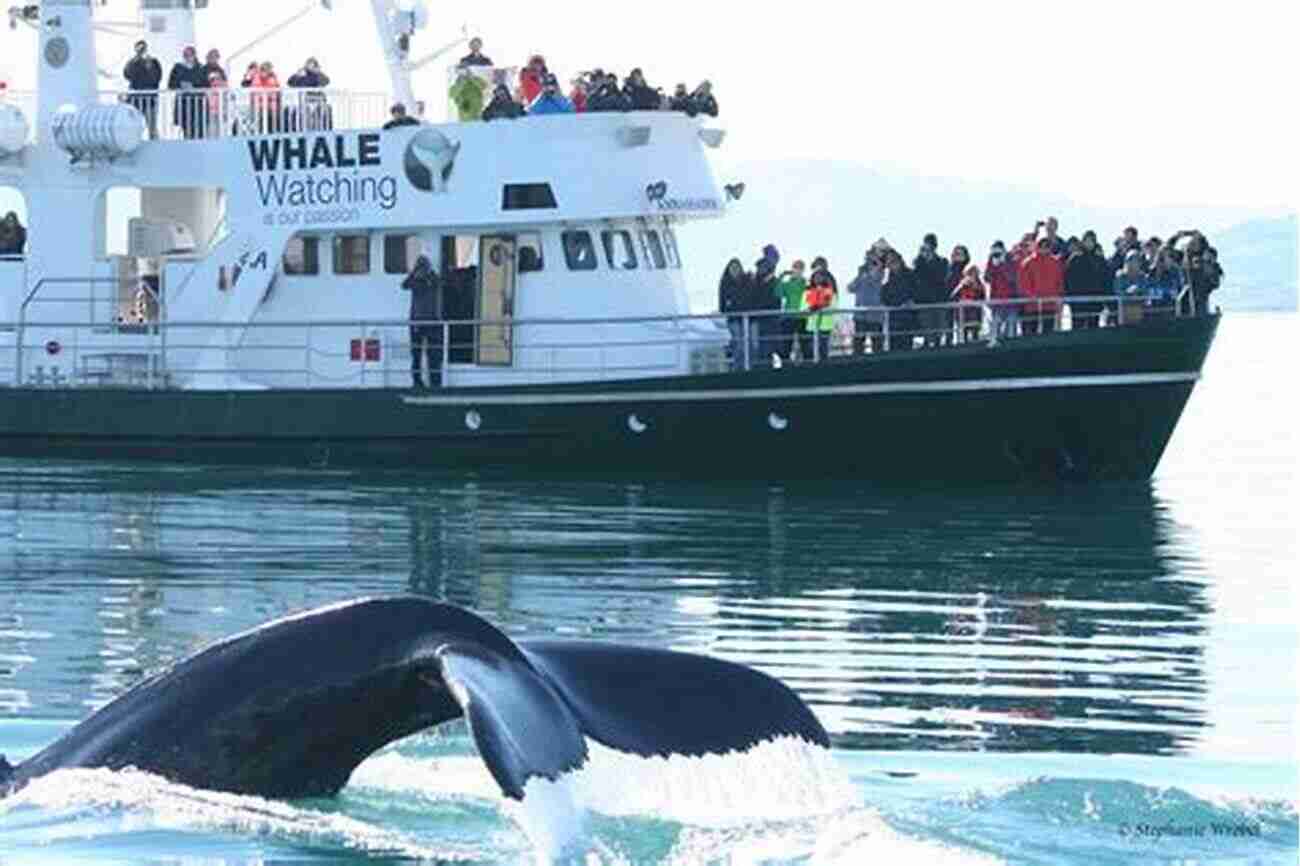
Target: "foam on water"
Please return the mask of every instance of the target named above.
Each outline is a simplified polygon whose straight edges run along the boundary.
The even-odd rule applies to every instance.
[[[246,837],[269,837],[291,844],[319,845],[377,854],[382,853],[411,858],[449,860],[467,860],[482,852],[448,850],[440,844],[436,851],[407,836],[339,814],[331,814],[255,797],[197,790],[136,770],[79,769],[58,771],[34,780],[15,795],[0,802],[0,821],[4,821],[6,843],[34,846],[85,839],[91,827],[104,836],[157,831],[230,834]]]

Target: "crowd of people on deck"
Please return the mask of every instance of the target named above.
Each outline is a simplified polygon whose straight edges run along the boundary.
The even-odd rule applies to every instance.
[[[460,121],[513,119],[522,117],[560,114],[641,111],[678,111],[693,117],[699,115],[718,116],[718,104],[710,82],[705,81],[692,90],[680,82],[670,95],[649,84],[640,68],[632,69],[621,83],[616,73],[600,69],[581,72],[570,80],[567,94],[541,54],[533,55],[519,71],[515,82],[507,81],[507,70],[495,68],[492,60],[482,53],[482,39],[470,39],[470,53],[460,59],[455,80],[450,87],[450,96]]]
[[[249,62],[239,84],[250,91],[250,111],[246,116],[237,110],[228,75],[218,49],[209,50],[201,63],[195,46],[185,46],[181,57],[170,69],[163,87],[163,64],[149,53],[148,42],[141,40],[135,43],[133,55],[122,71],[130,89],[124,100],[138,109],[145,118],[150,138],[158,138],[159,97],[163,90],[175,92],[171,119],[186,139],[198,139],[228,134],[332,129],[332,112],[322,88],[329,87],[330,79],[316,58],[310,56],[285,82],[288,88],[300,91],[287,100],[281,96],[282,85],[271,60]]]
[[[732,366],[737,369],[774,356],[783,361],[823,361],[832,354],[832,334],[840,333],[845,350],[857,354],[954,345],[963,342],[1049,333],[1058,328],[1067,305],[1071,329],[1086,329],[1153,316],[1209,313],[1210,295],[1222,284],[1224,273],[1215,250],[1199,230],[1179,231],[1169,238],[1150,237],[1142,241],[1136,228],[1127,228],[1107,255],[1092,230],[1065,239],[1060,233],[1056,218],[1040,220],[1011,247],[994,240],[982,270],[965,245],[957,244],[945,258],[934,233],[926,234],[911,263],[883,237],[871,245],[847,289],[852,301],[840,302],[838,283],[824,256],[813,259],[810,270],[802,259],[778,273],[780,254],[775,246],[767,244],[751,270],[737,258],[730,259],[718,283],[718,310],[726,316],[732,339]],[[854,312],[836,315],[834,310],[849,308]]]

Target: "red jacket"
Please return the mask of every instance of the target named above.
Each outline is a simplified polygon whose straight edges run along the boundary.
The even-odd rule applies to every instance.
[[[540,75],[530,67],[524,67],[519,74],[519,99],[524,106],[529,106],[542,90],[542,83]]]
[[[1022,296],[1028,298],[1060,298],[1063,294],[1064,268],[1059,258],[1049,254],[1036,253],[1021,264],[1019,275],[1019,287]],[[1040,310],[1045,313],[1056,313],[1060,307],[1059,302],[1044,302],[1024,305],[1023,310],[1026,314],[1033,314]]]
[[[991,256],[985,268],[985,277],[989,290],[989,299],[994,300],[1006,300],[1017,296],[1017,265],[1009,257],[1005,257],[1000,265],[993,263]]]

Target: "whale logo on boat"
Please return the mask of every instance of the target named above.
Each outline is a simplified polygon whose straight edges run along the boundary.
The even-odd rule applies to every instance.
[[[414,596],[395,596],[350,601],[291,616],[220,641],[143,682],[94,713],[51,746],[15,767],[0,758],[0,795],[11,793],[36,778],[63,768],[137,768],[192,787],[277,798],[324,796],[337,794],[363,759],[391,741],[464,717],[483,761],[505,796],[522,800],[530,779],[554,780],[587,764],[589,740],[622,753],[647,757],[724,755],[778,740],[798,739],[811,747],[830,747],[825,729],[794,692],[772,677],[739,664],[675,651],[590,642],[554,640],[516,641],[468,610]]]
[[[424,128],[417,132],[411,139],[405,151],[404,166],[407,178],[414,187],[423,191],[438,193],[444,192],[461,145],[457,143],[453,144],[446,136],[434,129]]]

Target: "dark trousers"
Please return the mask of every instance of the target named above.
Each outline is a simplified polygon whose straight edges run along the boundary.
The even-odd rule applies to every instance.
[[[856,320],[855,325],[855,335],[853,339],[854,355],[863,355],[869,338],[872,354],[880,353],[883,349],[883,325],[879,322],[867,320]]]
[[[823,361],[827,360],[829,356],[830,340],[830,332],[819,329],[815,331],[803,331],[799,333],[801,358],[804,362]],[[817,343],[814,349],[814,339]]]
[[[1045,334],[1054,332],[1056,323],[1054,314],[1042,314],[1033,313],[1022,316],[1022,335],[1035,335],[1041,333]]]
[[[443,329],[439,326],[412,326],[410,330],[411,350],[411,368],[413,384],[417,388],[425,386],[422,371],[427,366],[429,377],[429,387],[440,387],[443,355],[442,336]]]
[[[780,341],[778,349],[779,356],[784,360],[791,360],[793,356],[793,347],[794,343],[802,332],[803,319],[799,316],[788,316],[780,321]]]
[[[134,95],[127,96],[127,102],[138,110],[145,118],[150,139],[157,139],[158,135],[157,119],[159,98],[156,94]]]
[[[918,326],[916,310],[892,310],[889,315],[889,351],[911,350],[913,346],[913,338]]]
[[[1079,302],[1071,305],[1072,321],[1072,328],[1076,330],[1087,329],[1094,329],[1099,327],[1100,314],[1103,308],[1103,304],[1090,302]]]

